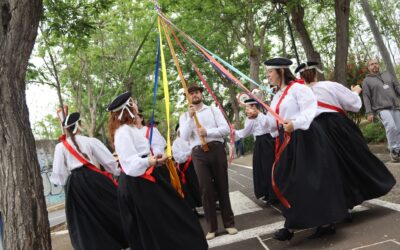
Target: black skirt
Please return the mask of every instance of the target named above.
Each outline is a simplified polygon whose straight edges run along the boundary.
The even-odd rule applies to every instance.
[[[184,167],[186,163],[179,164],[180,171],[178,171],[178,173],[181,179],[182,188],[184,195],[184,200],[186,201],[190,208],[194,209],[193,208],[202,206],[199,184],[198,178],[194,168],[193,163],[194,162],[190,161],[189,165],[185,172],[182,171],[184,171]]]
[[[253,178],[254,190],[256,198],[264,197],[267,199],[274,199],[275,195],[271,185],[271,173],[272,167],[275,157],[274,151],[275,149],[275,140],[269,133],[262,135],[256,137],[255,145],[253,155]]]
[[[198,250],[209,249],[204,234],[197,218],[186,203],[163,177],[159,167],[156,167],[152,175],[156,178],[156,183],[140,177],[132,177],[121,173],[119,180],[119,186],[118,193],[124,230],[126,236],[129,240],[130,245],[132,249],[143,250],[168,250],[172,249],[177,250],[191,249]]]
[[[283,209],[283,214],[286,219],[285,224],[285,228],[300,229],[309,228],[323,225],[343,220],[348,215],[346,202],[337,162],[331,146],[327,137],[320,126],[316,122],[312,122],[308,130],[295,130],[292,134],[291,140],[282,154],[281,158],[276,166],[274,175],[278,187],[292,207]]]
[[[128,243],[125,239],[120,218],[120,213],[117,196],[117,187],[107,178],[103,175],[85,167],[80,167],[72,171],[67,181],[66,188],[66,215],[69,233],[73,248],[79,250],[91,250],[95,249],[106,250],[119,250],[128,247]]]
[[[323,128],[333,145],[339,162],[340,170],[348,207],[352,208],[364,201],[382,196],[388,193],[396,183],[396,180],[383,163],[370,151],[361,131],[355,123],[347,117],[338,113],[323,113],[314,119]]]

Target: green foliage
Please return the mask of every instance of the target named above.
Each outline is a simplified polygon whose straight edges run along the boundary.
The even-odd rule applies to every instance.
[[[45,116],[42,120],[35,123],[32,127],[33,132],[35,136],[35,139],[56,139],[62,134],[61,127],[59,120],[55,117],[49,114]]]
[[[363,127],[361,127],[361,130],[365,138],[368,143],[373,143],[384,142],[386,139],[386,135],[384,127],[381,122],[375,122],[373,123],[369,123]]]

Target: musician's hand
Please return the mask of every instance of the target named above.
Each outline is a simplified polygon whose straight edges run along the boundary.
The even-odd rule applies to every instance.
[[[374,115],[372,114],[368,115],[367,118],[368,122],[373,122],[374,120]]]
[[[202,137],[206,137],[207,135],[207,130],[205,128],[201,127],[199,128],[198,129],[198,134]]]
[[[362,88],[358,85],[352,85],[351,87],[351,91],[352,91],[358,94],[358,95],[362,92]]]
[[[190,103],[188,110],[190,118],[191,117],[193,117],[194,116],[196,112],[195,107],[195,105],[191,104]]]
[[[284,130],[285,132],[289,132],[290,133],[294,131],[294,126],[292,121],[290,120],[286,120],[283,125]]]
[[[155,157],[153,156],[148,156],[148,162],[150,166],[155,166],[157,163],[157,161]]]

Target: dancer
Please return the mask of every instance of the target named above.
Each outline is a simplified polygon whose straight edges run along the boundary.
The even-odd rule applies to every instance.
[[[122,219],[125,233],[132,248],[142,250],[165,250],[174,249],[178,250],[191,249],[202,250],[208,248],[202,229],[196,217],[171,184],[160,173],[160,167],[166,160],[165,155],[159,159],[151,155],[149,141],[135,125],[137,114],[137,107],[132,98],[129,91],[115,98],[109,105],[107,109],[110,113],[109,122],[109,138],[118,155],[123,172],[120,176],[118,193]]]
[[[85,250],[98,249],[111,250],[113,249],[118,250],[129,247],[125,238],[124,239],[117,198],[117,187],[114,183],[112,177],[99,169],[100,165],[104,167],[108,172],[116,176],[120,174],[117,163],[111,153],[98,139],[88,137],[81,135],[80,120],[80,114],[76,112],[69,115],[63,120],[63,125],[67,132],[68,138],[61,137],[61,142],[56,145],[53,164],[53,172],[50,178],[51,182],[57,185],[65,185],[66,203],[66,216],[70,238],[74,249]]]

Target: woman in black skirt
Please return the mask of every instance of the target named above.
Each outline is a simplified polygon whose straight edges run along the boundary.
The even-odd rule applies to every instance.
[[[396,180],[383,163],[370,151],[361,131],[355,123],[346,116],[346,111],[358,112],[362,104],[359,95],[362,90],[358,85],[352,87],[352,91],[338,83],[329,81],[318,81],[316,76],[318,63],[314,62],[307,62],[298,66],[296,70],[312,90],[318,101],[318,107],[315,121],[324,129],[330,140],[333,143],[339,165],[346,196],[347,207],[350,209],[364,201],[382,196],[388,193],[395,184]]]
[[[118,164],[110,152],[98,139],[82,136],[80,126],[80,113],[72,113],[64,119],[63,125],[67,132],[69,138],[61,137],[62,142],[56,145],[53,164],[53,172],[50,178],[51,182],[57,185],[65,185],[66,201],[66,216],[70,238],[74,249],[81,250],[90,250],[94,249],[107,250],[119,250],[128,247],[128,243],[124,236],[121,223],[117,197],[117,188],[116,184],[109,173],[117,176],[121,173],[118,168]],[[106,169],[107,173],[99,169],[100,165]]]
[[[253,176],[254,192],[257,199],[263,198],[267,203],[267,205],[272,205],[277,201],[271,183],[271,171],[274,160],[275,140],[268,132],[268,128],[262,125],[260,121],[265,115],[260,110],[259,105],[256,100],[251,98],[244,101],[246,108],[245,112],[247,117],[243,129],[235,131],[235,137],[240,138],[244,138],[250,135],[255,136],[255,143],[252,162],[253,164]]]
[[[280,88],[271,102],[271,108],[285,120],[282,127],[269,112],[265,118],[264,124],[270,129],[271,136],[276,137],[276,152],[272,175],[273,187],[277,197],[284,206],[282,213],[286,219],[284,227],[274,234],[274,238],[278,240],[290,240],[293,236],[293,230],[311,228],[343,220],[347,215],[347,207],[335,156],[332,152],[332,148],[326,135],[321,127],[313,121],[317,108],[317,101],[311,90],[306,86],[298,82],[288,68],[293,63],[289,60],[284,58],[276,58],[264,62],[267,66],[267,73],[269,80]]]
[[[160,158],[151,155],[149,141],[135,125],[135,118],[137,114],[137,108],[132,99],[130,92],[126,92],[113,100],[107,108],[111,113],[109,119],[109,126],[110,140],[114,146],[120,162],[122,170],[119,180],[118,194],[122,220],[125,234],[132,248],[140,250],[167,250],[171,249],[178,250],[190,249],[201,250],[208,248],[202,229],[196,217],[178,193],[162,175],[161,166],[166,160],[165,154]]]
[[[194,168],[191,156],[191,148],[188,142],[179,137],[179,123],[175,129],[177,136],[172,145],[172,151],[173,157],[177,165],[177,167],[180,177],[185,200],[195,214],[199,217],[196,207],[202,206],[199,184],[198,178]]]

